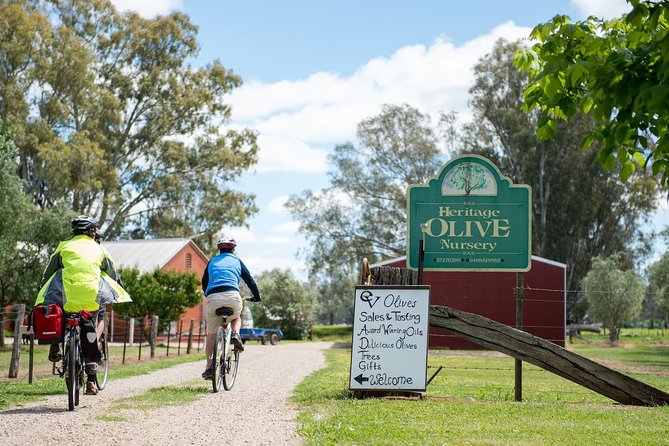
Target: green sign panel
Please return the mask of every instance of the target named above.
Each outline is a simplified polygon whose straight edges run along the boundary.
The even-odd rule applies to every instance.
[[[424,270],[482,271],[528,271],[531,266],[531,188],[527,185],[514,185],[509,177],[504,177],[491,161],[478,155],[464,155],[453,159],[443,166],[439,174],[424,185],[410,185],[408,195],[408,222],[407,263],[410,268],[419,268],[419,241],[424,240]]]

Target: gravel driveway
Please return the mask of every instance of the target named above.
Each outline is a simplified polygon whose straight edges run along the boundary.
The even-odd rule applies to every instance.
[[[194,378],[199,380],[205,361],[184,364],[138,377],[110,381],[106,389],[95,396],[82,395],[79,406],[72,412],[67,411],[67,397],[65,393],[53,396],[44,401],[0,412],[0,445],[55,445],[80,444],[103,445],[296,445],[300,443],[295,420],[297,412],[286,402],[294,387],[306,376],[324,365],[322,350],[333,347],[331,342],[280,344],[273,346],[249,344],[241,357],[239,372],[235,386],[231,391],[210,392],[188,405],[162,408],[149,411],[130,410],[126,413],[115,411],[111,415],[125,417],[120,421],[106,421],[95,418],[109,412],[108,407],[113,401],[141,393],[152,387],[193,383]],[[87,438],[87,432],[93,435],[92,439]]]

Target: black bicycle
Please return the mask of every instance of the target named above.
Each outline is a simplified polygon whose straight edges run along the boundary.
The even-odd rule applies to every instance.
[[[79,405],[80,395],[85,385],[85,368],[84,357],[82,347],[80,322],[82,317],[81,313],[65,313],[65,328],[63,340],[63,353],[61,367],[57,368],[54,362],[54,373],[65,378],[68,394],[68,410],[73,411],[75,406]],[[107,340],[104,331],[98,341],[98,345],[101,355],[98,372],[95,379],[96,386],[100,390],[104,389],[108,381],[109,363],[109,353]]]
[[[65,378],[68,392],[68,410],[73,411],[75,406],[79,405],[80,390],[85,385],[84,376],[84,367],[81,343],[80,313],[66,313],[65,318],[65,330],[63,343],[64,347],[62,361],[62,366],[58,371],[60,376]]]

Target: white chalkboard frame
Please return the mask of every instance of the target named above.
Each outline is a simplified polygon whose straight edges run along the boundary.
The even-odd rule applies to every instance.
[[[429,338],[429,311],[430,285],[407,286],[393,285],[367,286],[360,285],[355,287],[354,302],[354,311],[349,386],[350,391],[375,390],[425,392],[427,381],[427,362]]]

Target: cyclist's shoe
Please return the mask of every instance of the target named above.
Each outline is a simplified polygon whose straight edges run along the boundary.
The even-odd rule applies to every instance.
[[[59,345],[57,344],[51,344],[49,351],[48,358],[49,361],[54,362],[58,362],[62,360],[62,356],[60,352]]]
[[[235,350],[242,351],[244,351],[244,345],[240,336],[238,333],[233,333],[231,337],[231,341],[233,346]]]
[[[98,391],[97,387],[95,382],[88,381],[87,383],[86,381],[86,387],[85,394],[88,395],[97,395]]]
[[[206,380],[208,380],[212,379],[214,375],[212,366],[207,366],[205,370],[202,374],[202,378]]]

